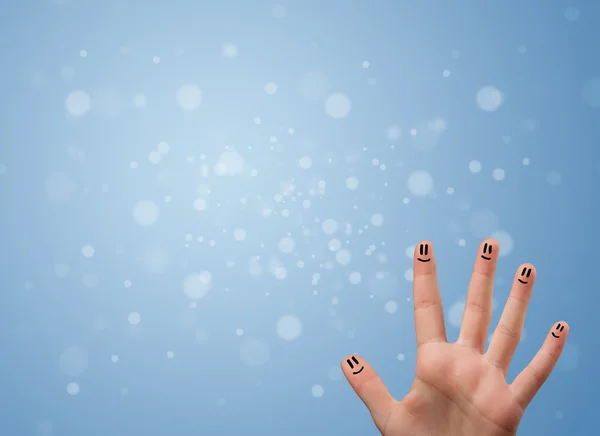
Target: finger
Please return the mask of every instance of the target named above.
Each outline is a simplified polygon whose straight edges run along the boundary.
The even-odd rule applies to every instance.
[[[477,349],[483,352],[492,312],[492,292],[497,259],[499,251],[499,243],[493,239],[486,239],[480,245],[468,291],[458,343]]]
[[[446,341],[446,336],[442,304],[437,281],[436,266],[432,244],[428,241],[421,241],[415,249],[414,256],[414,265],[413,292],[415,325],[417,344],[421,345],[428,342],[441,341]]]
[[[548,335],[541,348],[529,364],[515,379],[511,385],[511,389],[515,398],[524,410],[547,379],[552,371],[565,345],[569,332],[569,327],[566,322],[560,321],[553,326]]]
[[[536,275],[536,271],[534,266],[530,264],[523,264],[517,269],[510,294],[499,322],[493,334],[490,345],[486,353],[486,355],[490,362],[502,370],[505,376],[515,351],[521,337],[527,309],[530,299]]]
[[[353,354],[344,359],[341,364],[342,370],[348,381],[356,393],[368,409],[377,427],[382,430],[392,410],[395,401],[380,378],[368,363],[360,356]]]

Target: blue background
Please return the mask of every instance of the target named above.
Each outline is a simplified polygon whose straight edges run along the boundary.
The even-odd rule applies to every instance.
[[[595,434],[598,379],[597,374],[597,230],[600,118],[600,3],[552,1],[287,1],[280,6],[261,1],[31,0],[0,5],[0,197],[2,206],[0,300],[0,433],[4,435],[88,435],[377,434],[368,413],[341,375],[338,361],[351,352],[367,358],[398,398],[406,393],[414,373],[415,347],[411,295],[409,248],[425,237],[434,242],[450,340],[457,337],[460,314],[477,245],[482,238],[497,235],[503,247],[497,274],[493,325],[497,321],[519,262],[534,262],[539,273],[523,338],[511,368],[511,378],[531,359],[554,321],[566,319],[572,331],[557,368],[525,414],[521,434]],[[201,95],[179,90],[186,83],[198,86]],[[339,225],[335,235],[327,232],[330,218]],[[356,190],[347,187],[349,176],[359,180]]]

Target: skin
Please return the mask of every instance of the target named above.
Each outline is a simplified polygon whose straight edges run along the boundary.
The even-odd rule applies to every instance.
[[[416,373],[410,392],[401,400],[394,399],[380,378],[366,360],[357,355],[350,355],[342,361],[342,369],[351,386],[369,410],[376,426],[383,436],[515,436],[524,411],[550,374],[564,347],[569,331],[569,325],[563,321],[555,323],[549,331],[541,348],[526,368],[509,384],[506,379],[508,368],[522,333],[524,321],[536,274],[535,267],[529,264],[520,265],[517,269],[509,298],[486,352],[485,345],[491,318],[493,282],[499,250],[498,241],[487,238],[479,247],[468,292],[459,338],[454,344],[447,341],[442,307],[436,274],[436,264],[431,242],[423,241],[416,246],[414,260],[414,312],[417,347]],[[351,360],[353,368],[347,362],[354,357],[359,363]]]

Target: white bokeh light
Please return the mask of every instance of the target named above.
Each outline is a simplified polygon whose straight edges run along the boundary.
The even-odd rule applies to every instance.
[[[290,315],[286,315],[281,317],[277,320],[276,327],[276,332],[279,338],[288,341],[292,341],[297,339],[301,335],[302,331],[302,325],[300,321],[296,316]]]
[[[398,304],[394,301],[392,299],[385,304],[385,311],[390,314],[392,314],[396,312],[398,308]]]
[[[245,240],[247,236],[247,233],[245,229],[241,228],[236,228],[233,233],[234,238],[236,241],[240,241],[240,242]]]
[[[277,91],[278,87],[277,86],[274,82],[268,82],[264,87],[265,92],[269,95],[274,95]]]
[[[142,108],[147,106],[147,97],[143,94],[140,93],[135,95],[132,99],[132,103],[135,107],[140,108]]]
[[[80,391],[80,387],[78,383],[74,382],[69,382],[66,388],[67,393],[72,396],[78,395]]]
[[[83,246],[81,251],[83,256],[87,258],[90,258],[94,256],[95,252],[95,250],[93,246],[88,244]]]
[[[348,250],[342,249],[338,251],[337,250],[335,257],[338,264],[343,265],[347,265],[351,262],[351,258],[352,258],[351,254]]]
[[[204,211],[207,207],[207,203],[205,199],[201,198],[197,198],[193,203],[194,208],[198,211]]]
[[[430,173],[422,170],[418,170],[411,173],[408,178],[407,185],[409,191],[412,195],[420,197],[425,197],[432,191],[433,187],[433,178]]]
[[[157,149],[156,151],[162,155],[165,155],[169,153],[170,147],[168,143],[163,141],[162,141],[157,144]]]
[[[312,165],[312,159],[308,156],[303,156],[298,160],[298,164],[300,168],[305,169],[309,169]]]
[[[449,309],[447,315],[447,319],[450,325],[457,328],[461,325],[463,314],[465,306],[465,301],[460,301],[453,304]]]
[[[185,84],[178,89],[176,93],[176,99],[179,106],[183,109],[187,111],[191,111],[197,109],[201,105],[203,96],[202,90],[198,86],[194,84]]]
[[[355,271],[349,274],[349,282],[354,285],[361,283],[362,279],[362,277],[360,273]]]
[[[58,172],[50,175],[46,180],[45,185],[45,189],[48,199],[52,202],[58,204],[66,204],[72,199],[76,192],[76,181],[70,176],[63,172]]]
[[[600,77],[596,77],[586,82],[583,88],[582,95],[584,103],[593,108],[600,109]]]
[[[492,175],[493,179],[497,181],[501,181],[504,180],[505,176],[505,172],[504,170],[500,168],[497,168],[493,170]]]
[[[351,176],[346,179],[346,185],[347,189],[352,190],[353,190],[357,189],[359,185],[359,181],[357,177],[353,176]]]
[[[338,222],[332,219],[327,219],[322,222],[321,226],[323,233],[327,235],[331,235],[337,232],[338,230]]]
[[[128,316],[128,323],[133,326],[136,326],[140,324],[141,320],[141,315],[137,312],[130,312]]]
[[[159,215],[159,210],[158,206],[154,202],[147,200],[143,200],[137,202],[134,207],[132,214],[135,222],[141,226],[151,226],[157,222]]]
[[[313,397],[318,398],[322,397],[324,394],[324,388],[320,385],[317,384],[312,386],[311,391]]]
[[[370,221],[373,226],[379,226],[383,225],[384,219],[384,218],[381,214],[377,213],[376,213],[372,215]]]
[[[70,269],[68,265],[64,264],[55,264],[54,267],[54,272],[56,277],[60,279],[60,278],[64,278],[68,276]]]
[[[478,90],[476,97],[477,105],[484,111],[489,112],[493,112],[498,110],[502,105],[504,101],[504,96],[501,91],[493,86],[485,86]]]
[[[226,58],[232,58],[237,57],[238,53],[238,48],[235,44],[231,43],[226,43],[222,45],[221,52],[222,56]]]
[[[246,365],[250,367],[257,367],[265,365],[268,361],[270,357],[270,349],[268,343],[262,340],[256,339],[250,339],[243,343],[240,348],[240,360]]]
[[[285,6],[280,4],[277,4],[272,6],[271,13],[274,18],[279,19],[283,19],[286,15],[286,10]]]
[[[470,222],[470,227],[471,231],[475,237],[480,238],[487,238],[493,233],[497,231],[499,226],[499,219],[497,215],[492,211],[488,209],[484,209],[476,212],[472,216]]]
[[[69,376],[76,377],[83,375],[87,371],[88,365],[88,354],[84,349],[77,347],[71,347],[64,350],[61,354],[59,360],[59,367],[61,372]]]
[[[396,125],[391,125],[386,131],[386,135],[389,139],[393,141],[397,140],[401,137],[402,133],[402,131],[400,127]]]
[[[281,252],[284,253],[292,253],[295,247],[295,243],[294,240],[290,237],[285,237],[281,238],[278,245]]]
[[[330,89],[329,81],[325,75],[317,72],[309,72],[302,75],[299,82],[298,89],[298,93],[301,99],[310,102],[319,102],[324,100]]]
[[[580,16],[580,13],[579,9],[573,6],[570,6],[566,8],[564,12],[564,16],[567,21],[573,22],[578,20]]]
[[[188,275],[184,280],[184,292],[188,298],[193,299],[201,299],[205,297],[208,293],[212,287],[213,283],[213,279],[211,273],[207,271],[201,271],[203,272]]]
[[[496,239],[500,245],[500,249],[499,256],[503,257],[509,255],[513,251],[514,247],[514,242],[512,236],[503,230],[499,230],[492,233],[490,237]]]
[[[551,171],[547,176],[546,180],[549,185],[553,186],[557,186],[561,184],[562,182],[562,178],[561,174],[556,171]]]
[[[479,173],[482,169],[482,165],[479,161],[475,160],[473,160],[469,162],[468,166],[471,173]]]
[[[226,175],[231,176],[239,174],[243,172],[246,166],[245,158],[238,152],[234,150],[227,150],[222,152],[218,160],[213,169],[214,173],[217,175]]]
[[[345,94],[341,93],[334,93],[327,97],[325,104],[325,112],[331,117],[335,119],[341,119],[346,118],[349,114],[351,110],[352,105],[350,100]]]
[[[66,98],[65,103],[65,108],[69,115],[76,117],[80,117],[87,114],[91,109],[92,100],[90,96],[87,92],[80,90],[76,90],[69,93]]]

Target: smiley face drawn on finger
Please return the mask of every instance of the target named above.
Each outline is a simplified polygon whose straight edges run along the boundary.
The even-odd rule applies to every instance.
[[[564,325],[562,325],[559,323],[558,323],[555,329],[556,331],[561,332],[564,330]],[[553,332],[551,333],[554,338],[560,338],[560,336],[556,335],[555,332]]]
[[[429,250],[429,244],[420,244],[419,251],[420,257],[417,257],[417,260],[424,263],[428,262],[432,259],[430,258],[421,258],[424,256],[428,256]]]
[[[523,284],[527,284],[528,282],[529,281],[524,281],[524,279],[528,279],[530,277],[532,270],[531,268],[524,267],[521,273],[521,277],[518,280],[519,282]]]
[[[486,260],[491,260],[492,249],[492,245],[487,243],[485,243],[483,247],[481,258],[485,259]]]
[[[351,359],[347,359],[347,363],[349,367],[353,370],[359,366],[360,364],[358,360],[355,356],[354,357],[353,355]],[[352,374],[356,375],[360,373],[364,370],[364,366],[362,366],[357,370],[352,372]]]

